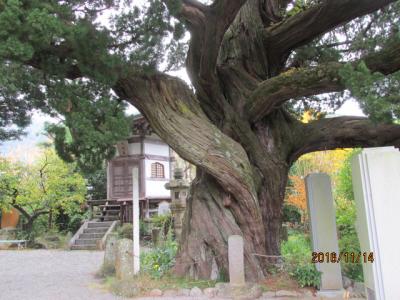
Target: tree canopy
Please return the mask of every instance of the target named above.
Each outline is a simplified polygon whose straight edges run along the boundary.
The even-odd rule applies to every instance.
[[[82,176],[75,171],[75,166],[64,162],[57,156],[54,150],[49,148],[44,150],[39,158],[32,164],[26,164],[18,162],[13,162],[4,158],[0,158],[0,208],[8,210],[11,207],[17,208],[25,219],[25,223],[31,227],[36,218],[42,215],[47,215],[51,213],[55,215],[61,211],[67,215],[72,215],[81,211],[81,206],[84,202],[86,193],[86,185]]]

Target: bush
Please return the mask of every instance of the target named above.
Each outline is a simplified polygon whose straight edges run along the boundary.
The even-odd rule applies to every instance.
[[[301,214],[299,210],[296,206],[288,204],[285,203],[283,207],[283,222],[296,223],[300,223],[301,221]]]
[[[294,277],[301,287],[309,286],[314,287],[318,287],[320,284],[321,276],[321,272],[317,271],[314,264],[308,263],[304,264],[300,264],[296,266],[295,267],[289,274]]]
[[[351,161],[352,157],[361,151],[358,149],[354,149],[350,154],[345,161],[343,166],[339,173],[337,186],[335,191],[336,209],[336,220],[339,238],[339,251],[341,252],[360,253],[360,247],[358,238],[355,227],[356,215],[356,210],[353,192],[351,168]],[[362,263],[357,263],[345,262],[345,260],[341,260],[341,264],[343,272],[347,277],[357,281],[363,281]]]
[[[146,221],[140,220],[139,224],[140,228],[140,234],[142,237],[146,236],[150,236],[151,234],[150,226],[149,225],[149,221]]]
[[[339,252],[357,253],[361,252],[358,238],[354,224],[355,224],[356,214],[356,210],[354,201],[347,200],[343,198],[337,197],[336,202],[336,220],[338,229],[339,237]],[[346,276],[354,280],[359,281],[363,281],[363,272],[361,263],[354,263],[350,262],[346,263],[345,260],[341,260],[341,264],[343,272]]]
[[[119,227],[117,231],[118,235],[119,238],[122,239],[124,238],[133,240],[133,225],[130,223],[126,223]]]
[[[301,287],[308,286],[318,287],[320,283],[320,272],[316,270],[315,265],[311,263],[311,256],[312,252],[309,238],[308,238],[303,234],[296,234],[289,236],[288,241],[282,243],[281,249],[282,255],[284,259],[284,264],[285,268],[289,274],[298,282]]]
[[[143,271],[148,273],[152,278],[160,278],[166,274],[175,263],[175,258],[177,250],[177,244],[172,238],[172,230],[169,230],[166,240],[157,247],[150,251],[141,255],[141,264],[143,268]]]
[[[159,228],[161,233],[163,237],[166,237],[168,235],[169,231],[172,227],[172,218],[171,214],[167,214],[165,215],[158,215],[151,218],[152,228]]]
[[[48,232],[40,236],[35,238],[34,243],[38,246],[42,248],[49,249],[66,249],[68,248],[68,244],[72,236],[70,233],[66,234],[67,235],[54,231],[52,232]]]

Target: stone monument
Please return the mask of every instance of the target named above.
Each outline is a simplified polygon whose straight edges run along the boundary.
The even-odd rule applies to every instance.
[[[364,275],[364,282],[367,298],[371,300],[385,300],[400,299],[400,286],[398,282],[398,276],[400,272],[400,258],[399,254],[400,242],[398,230],[399,226],[400,196],[399,190],[400,178],[400,151],[392,147],[364,149],[360,154],[354,157],[352,163],[352,176],[357,215],[356,228],[360,242],[362,263]]]
[[[317,253],[323,253],[322,257],[318,257],[316,265],[317,270],[321,272],[321,281],[319,295],[321,296],[342,299],[343,291],[342,279],[340,263],[332,263],[331,256],[338,257],[339,253],[335,214],[334,204],[330,179],[327,174],[319,173],[315,173],[307,176],[305,180],[306,186],[308,209],[311,226],[313,251]],[[328,259],[324,254],[330,253]]]
[[[133,249],[132,240],[128,239],[122,239],[117,241],[116,250],[115,261],[115,265],[116,277],[121,280],[132,279],[134,274],[133,265],[134,265],[133,258],[134,257],[133,253]]]
[[[228,239],[228,248],[229,268],[229,272],[230,284],[233,286],[244,286],[245,284],[244,258],[243,241],[242,236],[238,235],[231,235]]]
[[[165,188],[171,191],[171,199],[172,199],[170,207],[171,212],[174,224],[174,231],[176,239],[180,241],[182,230],[184,213],[186,208],[186,201],[188,196],[189,188],[189,184],[183,177],[183,170],[180,168],[175,168],[174,173],[174,179],[169,182],[165,184]]]

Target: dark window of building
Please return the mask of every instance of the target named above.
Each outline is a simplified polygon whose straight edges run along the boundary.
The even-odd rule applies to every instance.
[[[151,164],[151,177],[154,178],[164,178],[164,168],[163,164],[156,162]]]

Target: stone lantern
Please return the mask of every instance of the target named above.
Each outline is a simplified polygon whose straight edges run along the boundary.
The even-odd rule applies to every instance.
[[[169,182],[165,184],[165,188],[171,191],[171,199],[172,199],[170,207],[171,212],[174,224],[174,229],[175,235],[177,240],[180,240],[181,234],[182,233],[183,219],[186,206],[186,200],[188,196],[189,187],[189,183],[183,178],[183,170],[180,168],[175,168],[174,173],[174,179]]]

